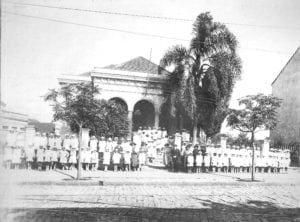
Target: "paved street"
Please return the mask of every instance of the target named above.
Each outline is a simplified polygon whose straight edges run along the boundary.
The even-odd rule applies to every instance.
[[[1,178],[7,178],[1,182],[1,221],[300,221],[300,170],[290,170],[288,174],[260,174],[256,177],[261,181],[252,183],[245,181],[251,175],[245,174],[195,174],[171,173],[164,170],[145,168],[144,172],[84,172],[83,176],[89,179],[78,182],[71,179],[76,175],[76,171],[43,172],[18,170],[1,171]]]

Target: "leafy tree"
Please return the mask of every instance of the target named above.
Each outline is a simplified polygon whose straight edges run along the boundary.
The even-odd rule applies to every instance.
[[[192,37],[189,48],[179,45],[174,46],[167,51],[161,60],[161,67],[173,66],[173,71],[171,74],[167,94],[168,94],[167,101],[172,114],[180,113],[181,115],[190,119],[193,124],[193,142],[195,143],[197,134],[197,130],[200,126],[209,138],[220,131],[221,125],[225,118],[228,110],[229,102],[235,81],[240,77],[241,69],[241,61],[236,52],[237,45],[237,41],[235,37],[228,29],[225,25],[214,21],[209,12],[199,14],[193,25]]]
[[[72,131],[79,134],[79,145],[78,162],[77,179],[81,179],[81,152],[82,132],[82,128],[87,128],[92,125],[96,119],[101,119],[103,118],[99,112],[98,114],[99,106],[99,102],[94,100],[93,98],[95,94],[99,93],[99,90],[97,88],[93,88],[91,83],[81,83],[77,84],[68,84],[63,86],[58,90],[52,89],[49,93],[45,95],[45,100],[51,102],[52,102],[54,112],[53,117],[54,121],[62,120],[66,122],[70,127]]]
[[[252,164],[251,179],[254,180],[254,147],[255,133],[262,130],[270,130],[274,128],[277,124],[276,113],[277,108],[281,105],[281,100],[276,97],[260,94],[255,95],[249,95],[243,98],[239,98],[239,105],[243,107],[242,109],[234,109],[230,110],[228,118],[228,125],[232,128],[246,134],[251,133],[252,157]]]
[[[81,175],[81,162],[80,164],[82,133],[82,128],[89,128],[92,134],[99,136],[99,135],[103,134],[111,136],[123,136],[128,134],[128,126],[127,111],[121,106],[115,102],[95,99],[99,94],[99,89],[91,83],[77,83],[75,84],[67,84],[63,86],[58,90],[52,89],[45,96],[45,100],[51,102],[53,106],[53,120],[56,121],[60,120],[66,122],[70,127],[73,133],[79,133],[79,146],[77,179],[80,179]]]

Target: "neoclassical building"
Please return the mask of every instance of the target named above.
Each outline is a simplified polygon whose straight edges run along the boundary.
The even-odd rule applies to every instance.
[[[170,73],[158,65],[142,57],[138,57],[121,64],[111,65],[102,68],[96,67],[91,71],[78,75],[61,75],[58,79],[60,85],[68,83],[84,82],[93,81],[100,89],[100,99],[113,100],[125,106],[128,111],[129,126],[130,132],[136,131],[139,126],[144,126],[165,127],[166,121],[162,113],[163,105],[165,101],[164,90],[166,86],[166,82]]]

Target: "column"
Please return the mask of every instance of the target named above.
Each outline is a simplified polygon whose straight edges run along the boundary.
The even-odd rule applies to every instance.
[[[129,120],[128,129],[128,136],[131,140],[132,138],[132,129],[133,121],[132,123],[133,119],[133,111],[128,111],[128,122]]]

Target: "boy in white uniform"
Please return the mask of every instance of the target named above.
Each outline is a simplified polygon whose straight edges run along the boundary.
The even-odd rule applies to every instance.
[[[9,169],[11,168],[12,158],[12,147],[9,147],[6,143],[4,150],[4,157],[5,169]]]
[[[60,153],[60,163],[63,171],[64,170],[66,169],[67,162],[68,156],[69,158],[69,153],[66,151],[64,147],[63,147]]]
[[[76,148],[72,148],[70,152],[70,155],[68,163],[69,163],[69,170],[70,170],[74,167],[76,166],[77,162],[77,155]]]
[[[16,147],[13,149],[12,158],[12,164],[14,168],[14,169],[18,169],[20,168],[21,160],[21,149]]]
[[[25,151],[26,153],[26,168],[30,170],[32,169],[33,165],[34,158],[35,154],[34,151],[34,147],[28,147],[28,149],[27,147]]]
[[[118,149],[115,149],[113,153],[113,157],[114,171],[117,172],[119,167],[121,156],[119,152],[118,153]]]
[[[51,167],[51,155],[50,146],[48,146],[47,149],[44,150],[44,154],[45,156],[44,163],[47,171],[47,167],[50,171]]]
[[[97,169],[98,157],[98,153],[95,149],[94,151],[91,151],[91,170],[94,171]]]
[[[38,170],[41,170],[44,162],[44,150],[43,148],[39,148],[37,151],[37,158]]]
[[[105,151],[103,155],[103,159],[104,171],[107,171],[108,170],[108,166],[110,165],[111,154],[109,145],[108,147],[107,145],[105,148]]]
[[[54,170],[55,170],[58,164],[58,152],[56,147],[53,147],[51,150],[51,156],[52,164],[51,168]]]

